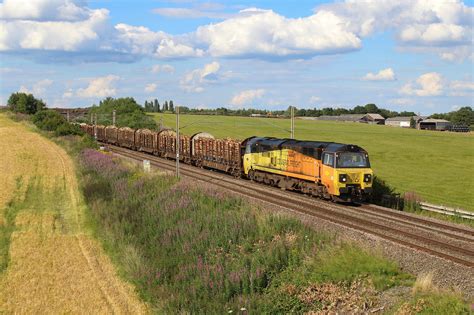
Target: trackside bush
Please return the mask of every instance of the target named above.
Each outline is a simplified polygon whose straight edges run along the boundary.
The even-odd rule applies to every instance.
[[[66,123],[61,124],[56,128],[55,133],[56,136],[77,135],[82,135],[83,133],[84,132],[80,129],[79,125],[76,125],[65,122]]]
[[[195,183],[184,180],[177,182],[173,177],[144,174],[117,161],[111,156],[87,148],[80,155],[79,161],[82,177],[81,186],[90,211],[90,222],[107,250],[126,277],[136,285],[142,297],[163,313],[187,313],[212,314],[232,311],[237,313],[242,307],[253,313],[272,313],[318,309],[322,304],[307,304],[297,296],[285,292],[286,286],[294,286],[301,290],[313,281],[352,281],[359,275],[365,277],[375,276],[380,283],[396,282],[400,275],[399,268],[377,255],[372,264],[370,255],[359,249],[350,249],[341,261],[325,259],[322,253],[330,252],[332,241],[329,236],[315,232],[298,221],[281,216],[265,214],[239,199],[208,187],[196,188]],[[338,268],[352,260],[353,269],[346,275],[341,275]],[[319,273],[322,277],[305,277]],[[275,304],[278,299],[289,303]]]
[[[82,135],[83,133],[79,126],[68,123],[65,119],[61,114],[54,110],[42,110],[33,115],[32,122],[39,128],[46,131],[52,131],[56,136],[75,135]]]

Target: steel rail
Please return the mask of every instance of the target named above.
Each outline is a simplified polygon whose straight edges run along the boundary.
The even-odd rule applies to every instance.
[[[433,221],[420,217],[418,217],[395,210],[373,205],[364,205],[360,207],[340,206],[343,211],[350,209],[358,213],[362,212],[384,218],[402,224],[424,229],[428,231],[439,233],[451,238],[463,241],[472,242],[474,241],[474,230]],[[299,203],[303,201],[313,203],[309,206],[315,206],[316,203],[320,206],[327,207],[331,204],[331,207],[336,207],[336,205],[319,199],[312,198],[302,194],[295,193],[295,199],[297,195]],[[220,180],[224,180],[233,184],[248,188],[248,182],[244,183],[236,182],[234,177],[232,177],[227,174],[219,172],[218,174]],[[164,163],[170,165],[174,165],[173,161],[155,156],[147,153],[134,151],[130,151],[141,155],[145,158],[148,159],[152,158],[159,159],[160,163]],[[258,184],[255,188],[265,193],[272,191],[280,196],[281,192],[281,189],[266,185]],[[182,164],[196,172],[198,169],[190,165]],[[449,233],[442,230],[448,230],[457,233],[464,234],[465,236]],[[127,150],[125,148],[114,146],[115,150]],[[216,173],[207,172],[206,176],[212,176]],[[220,177],[228,175],[227,179]]]
[[[384,225],[363,219],[347,214],[334,211],[329,213],[324,210],[336,210],[334,209],[325,209],[302,200],[295,201],[294,199],[281,195],[275,196],[275,194],[262,191],[258,193],[250,191],[249,185],[243,185],[234,181],[231,182],[221,177],[210,176],[209,172],[204,172],[201,170],[187,165],[182,169],[183,175],[194,178],[201,181],[210,179],[214,184],[252,198],[263,201],[298,212],[302,213],[325,220],[360,231],[381,237],[381,238],[419,250],[470,267],[474,267],[474,263],[472,259],[468,260],[425,246],[418,245],[420,242],[441,248],[442,250],[454,252],[474,259],[474,252],[463,247],[454,245],[423,236],[401,230],[388,225]],[[170,170],[174,170],[173,166],[169,164],[167,160],[151,155],[114,146],[110,146],[114,152],[129,158],[140,160],[144,158],[150,160],[153,165]],[[403,236],[413,241],[407,241],[399,238]],[[396,236],[387,235],[387,230]],[[298,210],[294,209],[297,206]]]
[[[424,224],[428,224],[445,229],[464,234],[474,237],[474,229],[471,229],[449,225],[437,222],[420,217],[417,217],[413,215],[407,215],[406,213],[396,210],[379,206],[367,204],[360,207],[367,211],[378,213],[382,211],[387,215],[393,217],[404,219],[405,218],[409,218],[414,221]]]

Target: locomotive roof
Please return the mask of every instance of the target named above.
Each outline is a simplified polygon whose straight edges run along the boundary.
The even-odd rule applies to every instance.
[[[333,143],[332,143],[324,150],[327,152],[366,152],[365,150],[360,147],[356,145],[349,144]]]
[[[356,152],[364,152],[366,151],[356,145],[336,143],[334,142],[312,141],[307,140],[281,139],[269,137],[263,137],[261,138],[252,138],[249,142],[250,145],[258,144],[263,145],[274,147],[295,148],[306,148],[323,149],[327,152],[343,152],[347,151]]]

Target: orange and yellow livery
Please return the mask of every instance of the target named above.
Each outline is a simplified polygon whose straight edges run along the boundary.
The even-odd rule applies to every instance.
[[[245,151],[243,155],[243,172],[252,179],[265,182],[269,184],[293,190],[298,190],[318,196],[345,201],[359,200],[371,193],[373,173],[371,169],[367,152],[356,145],[349,145],[330,142],[302,141],[290,139],[262,138],[255,137],[245,140]]]

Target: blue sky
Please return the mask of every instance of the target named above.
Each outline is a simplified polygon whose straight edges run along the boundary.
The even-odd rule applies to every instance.
[[[0,5],[0,103],[4,104],[12,92],[20,91],[29,92],[45,100],[50,107],[82,107],[91,105],[108,96],[116,97],[131,96],[142,104],[146,99],[173,100],[177,104],[190,107],[211,108],[221,106],[236,108],[247,107],[274,109],[283,109],[290,105],[304,108],[349,107],[371,103],[394,110],[411,110],[425,114],[451,111],[463,106],[472,106],[474,93],[473,70],[473,23],[474,11],[472,1],[425,1],[421,0],[337,1],[196,1],[190,0],[154,1],[4,0]]]

